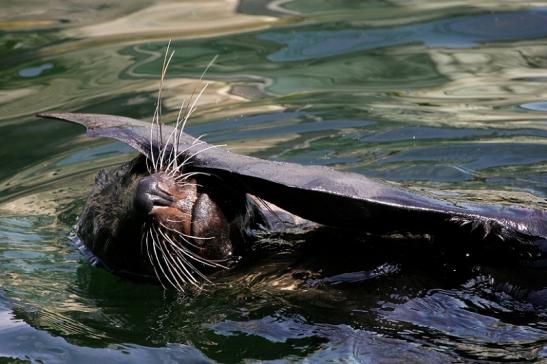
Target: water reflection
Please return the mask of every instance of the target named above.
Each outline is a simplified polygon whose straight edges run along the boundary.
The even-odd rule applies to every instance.
[[[182,100],[209,83],[187,132],[216,143],[227,143],[232,150],[265,158],[326,165],[389,179],[453,201],[470,200],[543,208],[547,205],[545,93],[547,20],[546,3],[452,1],[448,2],[410,1],[286,1],[120,2],[106,1],[48,2],[47,9],[24,1],[6,4],[0,18],[2,62],[0,100],[0,274],[0,349],[2,355],[31,361],[68,362],[146,360],[155,362],[173,360],[236,362],[253,360],[389,362],[394,360],[413,362],[546,360],[547,284],[541,268],[510,266],[501,261],[465,256],[464,241],[454,245],[455,258],[425,244],[409,245],[403,241],[376,244],[325,233],[320,237],[278,236],[261,241],[255,255],[232,271],[219,273],[208,290],[185,297],[152,285],[125,281],[83,263],[67,236],[84,202],[97,169],[116,165],[132,157],[133,152],[122,144],[84,138],[82,128],[34,118],[34,113],[50,110],[114,113],[148,120],[153,114],[163,49],[171,37],[175,53],[164,92],[165,120],[173,119]],[[202,81],[198,81],[208,63],[218,55]]]
[[[264,16],[252,16],[236,13],[237,1],[228,1],[211,0],[199,2],[163,2],[151,4],[136,11],[107,22],[85,26],[67,31],[67,37],[90,38],[100,37],[107,38],[102,41],[108,41],[113,38],[124,39],[144,36],[150,38],[159,35],[163,36],[170,35],[177,38],[189,37],[193,38],[200,37],[212,37],[235,32],[251,31],[268,27],[270,22],[274,22],[277,18]]]
[[[536,9],[523,12],[512,12],[451,18],[446,20],[434,21],[413,25],[387,28],[383,29],[347,29],[331,31],[301,31],[297,34],[276,32],[264,32],[258,38],[268,40],[284,45],[283,49],[268,57],[273,61],[300,61],[310,59],[316,59],[379,48],[421,43],[428,47],[455,48],[467,48],[483,42],[490,42],[516,40],[525,40],[545,37],[547,33],[547,10],[541,9]]]

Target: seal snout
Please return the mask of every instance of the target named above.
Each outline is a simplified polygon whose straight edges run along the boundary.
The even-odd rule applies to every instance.
[[[143,213],[148,215],[156,222],[164,226],[181,232],[184,234],[190,234],[193,208],[198,196],[195,180],[191,179],[187,180],[183,183],[177,182],[177,178],[166,173],[158,173],[141,178],[138,183],[134,199],[136,208]]]
[[[149,213],[152,211],[155,206],[171,206],[175,201],[174,197],[169,192],[162,189],[159,183],[160,179],[156,175],[152,175],[143,178],[139,181],[136,192],[135,199],[136,205],[142,212]]]

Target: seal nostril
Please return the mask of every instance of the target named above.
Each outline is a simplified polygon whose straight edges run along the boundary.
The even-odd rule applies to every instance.
[[[153,207],[153,203],[149,197],[149,193],[152,189],[151,185],[152,185],[153,181],[150,177],[146,177],[141,179],[138,183],[136,191],[134,200],[136,208],[141,211],[147,213],[151,211]]]
[[[174,203],[172,197],[166,198],[163,196],[151,193],[147,193],[146,196],[147,199],[152,202],[153,206],[170,206]]]
[[[141,211],[145,213],[150,213],[155,206],[171,206],[175,200],[169,193],[159,187],[158,180],[155,176],[148,176],[141,179],[138,183],[135,195],[135,206]]]

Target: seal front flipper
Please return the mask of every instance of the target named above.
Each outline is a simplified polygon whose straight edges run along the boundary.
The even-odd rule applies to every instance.
[[[406,232],[437,235],[465,240],[487,240],[508,241],[527,244],[528,243],[547,239],[547,212],[542,210],[490,205],[464,204],[458,205],[405,190],[388,183],[368,178],[360,174],[341,172],[326,167],[316,166],[304,166],[290,163],[266,161],[255,158],[236,155],[225,151],[212,150],[196,157],[196,165],[238,176],[250,192],[291,212],[302,217],[325,225],[380,234],[396,232]]]
[[[191,156],[191,168],[216,174],[228,183],[240,183],[250,193],[275,204],[290,212],[310,220],[333,227],[377,233],[405,232],[435,234],[445,236],[458,236],[468,240],[478,240],[493,239],[527,244],[547,240],[547,213],[543,210],[471,204],[458,205],[404,190],[388,183],[371,179],[359,174],[340,172],[327,167],[315,166],[305,166],[291,163],[267,161],[214,148],[201,141],[198,149],[187,149],[197,140],[182,132],[177,145],[178,150],[188,150],[186,157]],[[89,135],[115,138],[130,145],[148,157],[167,143],[167,137],[174,129],[165,125],[160,126],[124,117],[89,114],[41,114],[40,116],[75,122],[87,127]]]
[[[126,117],[100,114],[76,113],[41,113],[36,116],[65,121],[81,125],[87,128],[87,136],[94,137],[107,137],[116,139],[129,145],[149,158],[151,146],[157,148],[160,144],[160,130],[152,127],[150,123]],[[171,132],[173,128],[169,126],[162,125],[162,134]]]

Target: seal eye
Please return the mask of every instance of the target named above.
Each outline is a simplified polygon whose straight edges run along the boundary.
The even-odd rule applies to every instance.
[[[173,196],[159,186],[158,178],[154,175],[142,178],[138,183],[135,198],[135,204],[137,209],[141,210],[144,214],[149,214],[153,211],[154,207],[161,206],[167,207],[172,205],[175,201]]]

